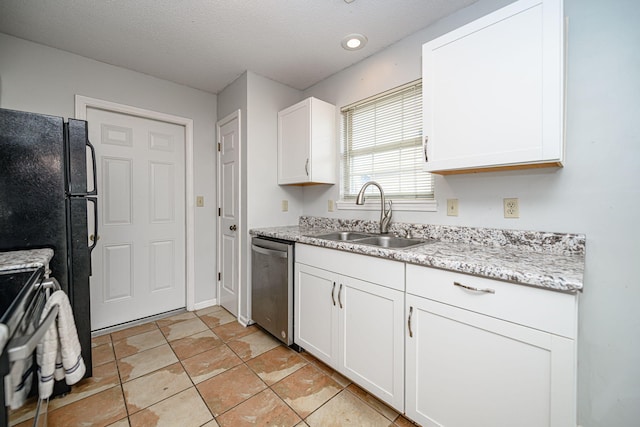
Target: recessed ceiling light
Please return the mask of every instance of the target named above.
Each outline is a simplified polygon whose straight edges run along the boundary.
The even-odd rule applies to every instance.
[[[344,49],[349,50],[357,50],[362,48],[367,44],[367,39],[364,35],[360,34],[350,34],[343,38],[341,44]]]

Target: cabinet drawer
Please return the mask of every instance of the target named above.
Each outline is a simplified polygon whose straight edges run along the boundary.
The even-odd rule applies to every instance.
[[[401,291],[404,291],[404,263],[381,258],[377,258],[359,254],[355,254],[337,250],[302,244],[296,244],[295,255],[296,262],[331,271],[347,276],[370,282]]]
[[[574,339],[577,333],[577,295],[567,294],[458,273],[413,265],[406,265],[406,292],[411,294],[526,326]],[[492,290],[493,293],[468,289],[462,286],[484,290]]]

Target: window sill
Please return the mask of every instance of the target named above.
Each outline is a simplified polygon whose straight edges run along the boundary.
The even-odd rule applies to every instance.
[[[437,212],[437,204],[436,200],[406,200],[400,199],[398,200],[392,200],[392,211],[409,211],[432,212]],[[380,199],[371,199],[369,200],[365,200],[365,205],[356,205],[354,200],[344,201],[336,201],[336,207],[339,210],[355,210],[380,211]]]

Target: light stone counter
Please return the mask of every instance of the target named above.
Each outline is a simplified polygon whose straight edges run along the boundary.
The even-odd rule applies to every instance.
[[[391,223],[390,234],[425,239],[427,243],[420,246],[404,249],[389,249],[349,242],[328,240],[313,237],[337,230],[361,231],[373,233],[379,232],[377,221],[343,220],[301,216],[298,226],[270,227],[249,230],[252,235],[264,236],[395,260],[402,262],[448,270],[520,284],[567,292],[583,291],[584,259],[586,239],[582,234],[553,233],[528,231],[488,229],[417,224]]]
[[[54,254],[54,250],[47,248],[37,249],[0,252],[0,271],[18,270],[22,270],[34,268],[45,267],[45,275],[48,276],[50,274],[49,263]]]

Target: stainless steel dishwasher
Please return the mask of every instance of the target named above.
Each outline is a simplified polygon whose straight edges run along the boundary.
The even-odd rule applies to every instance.
[[[294,243],[292,242],[261,237],[252,237],[252,243],[251,274],[252,320],[267,331],[287,345],[293,345],[293,281]]]

